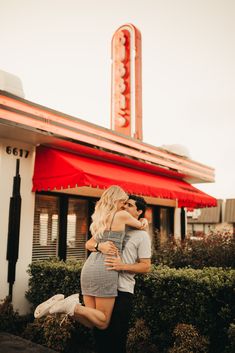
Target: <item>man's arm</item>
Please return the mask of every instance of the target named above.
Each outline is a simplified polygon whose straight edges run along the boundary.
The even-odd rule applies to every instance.
[[[151,259],[139,259],[139,262],[132,264],[123,263],[120,257],[119,256],[115,258],[107,256],[105,260],[105,266],[106,264],[108,270],[125,271],[132,273],[142,273],[142,274],[150,272],[151,268]]]

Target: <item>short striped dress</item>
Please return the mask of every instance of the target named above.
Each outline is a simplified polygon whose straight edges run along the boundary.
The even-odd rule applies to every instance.
[[[91,296],[100,297],[117,297],[118,279],[118,272],[114,270],[108,270],[104,263],[105,257],[108,255],[105,255],[100,252],[92,252],[86,260],[81,272],[81,284],[82,294]],[[121,251],[122,249],[122,245],[125,234],[125,231],[113,231],[105,231],[100,242],[112,241],[117,248]]]

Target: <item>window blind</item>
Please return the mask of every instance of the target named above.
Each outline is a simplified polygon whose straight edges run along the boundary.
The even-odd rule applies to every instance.
[[[66,254],[67,254],[66,258],[69,259],[83,260],[86,258],[86,254],[85,243],[87,239],[88,227],[88,201],[80,199],[70,198],[68,204],[67,227],[67,243]]]
[[[54,196],[46,195],[42,195],[36,194],[35,203],[34,229],[33,236],[33,242],[32,261],[44,259],[57,256],[58,232],[58,227],[59,207],[58,197]]]

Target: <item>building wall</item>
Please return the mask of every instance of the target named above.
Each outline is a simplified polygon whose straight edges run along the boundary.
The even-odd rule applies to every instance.
[[[0,237],[1,241],[0,252],[0,266],[1,270],[0,283],[0,300],[4,299],[9,294],[9,284],[7,283],[8,263],[6,259],[8,231],[9,207],[13,189],[13,179],[16,173],[16,160],[19,159],[20,163],[21,190],[20,190],[22,202],[21,207],[20,239],[19,244],[19,254],[16,266],[16,279],[13,288],[13,308],[19,310],[20,314],[28,313],[29,309],[29,304],[25,297],[25,293],[28,288],[28,279],[27,269],[32,260],[33,231],[34,221],[35,195],[32,191],[32,179],[34,167],[35,155],[35,146],[14,140],[7,140],[1,139],[0,142],[0,226]],[[176,208],[174,212],[174,231],[175,237],[180,239],[181,235],[180,214],[182,209]],[[30,151],[28,157],[25,156],[26,151]],[[14,153],[12,152],[15,147]]]
[[[188,223],[187,228],[188,228],[187,235],[188,237],[204,235],[209,235],[212,233],[210,232],[218,233],[222,235],[233,235],[234,231],[233,226],[233,224],[231,224],[223,222],[224,223],[214,223],[206,224],[198,223],[200,224],[194,223]]]
[[[21,205],[20,235],[19,246],[19,253],[18,260],[16,264],[16,279],[13,288],[13,304],[15,309],[20,309],[20,313],[22,314],[27,312],[29,304],[25,298],[24,294],[28,286],[28,277],[27,270],[28,266],[31,262],[32,256],[32,243],[33,229],[34,207],[34,193],[31,192],[32,188],[32,178],[34,166],[35,152],[34,146],[23,143],[16,140],[6,140],[0,139],[0,196],[1,200],[0,205],[0,237],[1,241],[0,252],[0,266],[1,270],[0,283],[0,300],[4,299],[9,294],[9,284],[7,283],[8,263],[6,259],[8,231],[9,207],[13,189],[13,179],[16,173],[16,163],[17,157],[20,161],[20,165],[21,187],[20,191],[22,200]],[[26,159],[26,151],[30,151]],[[13,154],[13,147],[15,149]]]
[[[233,235],[233,234],[234,229],[233,224],[224,222],[222,223],[218,223],[220,224],[215,225],[215,231],[225,235],[227,234],[228,235]]]

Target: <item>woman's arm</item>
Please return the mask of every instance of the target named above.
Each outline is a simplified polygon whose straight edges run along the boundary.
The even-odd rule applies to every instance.
[[[133,217],[131,214],[124,210],[122,210],[118,212],[118,216],[120,217],[120,221],[124,223],[125,224],[138,229],[144,229],[148,226],[148,222],[147,219],[143,218],[140,219],[142,220],[139,220]]]
[[[94,252],[92,251],[97,251],[95,248],[97,244],[97,243],[94,237],[91,237],[85,244],[85,248],[88,250]]]
[[[118,251],[118,250],[112,241],[105,241],[107,242],[98,243],[98,251],[99,251],[106,255],[116,255]],[[97,252],[97,242],[94,237],[92,237],[86,242],[85,247],[88,250],[92,252]]]

